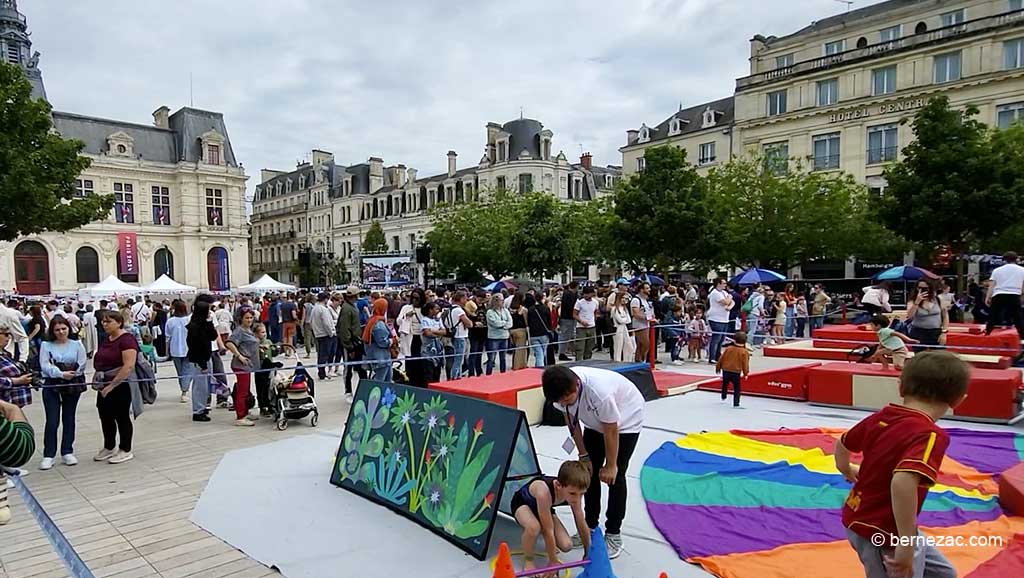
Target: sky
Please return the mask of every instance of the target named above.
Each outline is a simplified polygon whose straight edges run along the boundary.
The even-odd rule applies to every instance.
[[[781,36],[848,8],[838,0],[517,0],[513,2],[446,0],[379,0],[375,1],[311,0],[20,0],[19,9],[26,14],[49,98],[56,110],[151,125],[152,111],[165,104],[173,111],[187,105],[223,113],[235,155],[246,168],[250,195],[258,181],[260,168],[290,170],[314,148],[333,152],[338,163],[357,164],[372,156],[418,169],[420,177],[445,172],[447,150],[457,151],[459,168],[476,164],[482,155],[487,122],[503,123],[523,115],[539,120],[554,133],[554,147],[575,162],[583,151],[593,153],[595,165],[620,165],[627,129],[658,124],[682,106],[692,106],[732,94],[736,78],[749,74],[749,39],[756,34]],[[852,6],[857,9],[879,0],[860,0]]]

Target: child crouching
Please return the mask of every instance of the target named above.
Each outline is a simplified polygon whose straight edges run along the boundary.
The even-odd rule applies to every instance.
[[[889,358],[892,358],[894,367],[899,371],[903,368],[907,358],[907,352],[906,343],[918,343],[918,341],[890,328],[890,320],[883,315],[876,315],[869,321],[879,341],[879,346],[872,360],[881,362],[883,370],[889,370]]]
[[[539,535],[544,537],[547,556],[546,567],[560,564],[557,551],[568,552],[572,549],[572,540],[563,524],[554,513],[554,506],[569,505],[585,552],[589,551],[590,531],[586,524],[582,506],[582,498],[590,483],[591,473],[589,465],[579,461],[566,461],[560,468],[557,477],[539,476],[529,481],[514,494],[511,501],[511,509],[522,531],[522,549],[524,557],[524,571],[536,568],[533,559],[536,539]]]

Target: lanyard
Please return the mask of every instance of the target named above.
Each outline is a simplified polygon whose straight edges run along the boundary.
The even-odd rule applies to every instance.
[[[570,415],[567,407],[565,410],[570,431],[570,435],[576,430],[576,426],[580,424],[579,415],[580,409],[583,402],[583,396],[584,390],[582,381],[579,382],[579,390],[576,405],[575,415]]]

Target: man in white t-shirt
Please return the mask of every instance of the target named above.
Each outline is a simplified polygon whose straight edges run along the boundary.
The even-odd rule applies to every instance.
[[[632,319],[631,330],[636,342],[635,362],[641,362],[646,361],[650,350],[650,321],[655,318],[653,306],[650,302],[650,283],[642,282],[637,287],[637,294],[630,302],[630,307]]]
[[[989,288],[985,300],[991,311],[989,320],[986,326],[986,335],[990,334],[996,325],[1002,326],[1008,315],[1012,324],[1016,327],[1021,339],[1024,339],[1024,324],[1021,311],[1021,296],[1024,289],[1024,268],[1017,264],[1018,256],[1015,252],[1008,252],[1003,255],[1004,264],[993,271],[990,278]]]
[[[451,370],[448,378],[452,380],[460,379],[466,352],[469,334],[469,328],[473,327],[473,322],[468,317],[463,306],[468,298],[465,291],[459,290],[453,295],[451,308],[444,312],[443,326],[451,333],[454,357]]]
[[[599,303],[595,298],[595,289],[592,285],[582,289],[582,298],[576,301],[573,310],[573,317],[576,323],[575,328],[575,340],[574,345],[575,357],[576,361],[591,359],[596,342],[596,317]]]
[[[712,333],[709,342],[708,360],[711,365],[717,362],[726,333],[731,333],[733,325],[730,321],[730,311],[735,305],[733,298],[727,287],[727,281],[723,278],[718,278],[715,282],[714,287],[708,297],[709,305],[707,317]]]
[[[570,368],[562,364],[546,368],[542,376],[542,388],[546,399],[565,415],[572,440],[580,454],[580,460],[591,463],[591,483],[585,495],[585,513],[587,525],[592,530],[598,527],[601,507],[601,483],[608,484],[610,489],[605,524],[605,537],[609,558],[616,558],[622,551],[621,527],[625,514],[627,497],[626,474],[643,425],[645,400],[636,386],[623,375],[609,370],[582,366]]]

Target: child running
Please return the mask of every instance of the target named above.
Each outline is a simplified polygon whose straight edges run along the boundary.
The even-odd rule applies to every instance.
[[[907,352],[906,343],[918,343],[918,341],[894,330],[889,327],[889,320],[886,316],[879,314],[871,318],[870,324],[875,332],[879,341],[879,346],[872,360],[881,362],[883,371],[889,369],[889,357],[892,358],[894,367],[898,370],[902,370],[907,358]]]
[[[733,408],[740,408],[740,401],[741,377],[749,377],[749,365],[750,353],[746,347],[747,335],[741,331],[736,331],[733,336],[733,342],[724,348],[716,364],[716,373],[722,373],[721,397],[724,402],[727,398],[729,384],[733,385]]]
[[[547,554],[547,567],[560,564],[557,551],[568,552],[572,549],[572,541],[566,529],[554,512],[554,507],[568,504],[571,508],[576,528],[582,542],[585,554],[589,550],[590,530],[586,523],[582,507],[582,498],[590,483],[591,474],[590,466],[580,461],[565,461],[560,468],[557,477],[539,476],[532,479],[520,488],[512,497],[511,508],[516,520],[522,529],[522,549],[524,557],[524,572],[536,568],[533,560],[536,538],[543,535]]]
[[[940,466],[949,443],[949,435],[934,423],[966,398],[969,376],[969,366],[952,353],[945,351],[927,351],[915,356],[902,372],[899,386],[904,405],[891,404],[858,423],[841,437],[835,448],[835,466],[853,485],[842,509],[842,519],[849,541],[861,560],[867,578],[913,577],[955,578],[957,572],[935,547],[920,542],[917,520],[929,487],[935,484]],[[850,452],[863,453],[860,466],[850,462]]]

